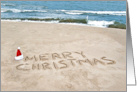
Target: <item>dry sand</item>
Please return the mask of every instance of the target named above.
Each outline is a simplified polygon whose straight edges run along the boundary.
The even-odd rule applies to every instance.
[[[4,91],[126,91],[126,30],[121,29],[105,28],[99,28],[87,26],[72,25],[64,24],[41,23],[19,22],[12,22],[2,21],[1,30],[1,90]],[[20,61],[15,61],[14,59],[18,45],[19,45],[24,56],[24,59]]]

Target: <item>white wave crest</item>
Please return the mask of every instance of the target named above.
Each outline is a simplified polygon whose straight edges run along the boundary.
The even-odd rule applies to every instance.
[[[114,24],[115,21],[94,21],[88,20],[88,25],[90,25],[96,27],[106,27],[111,24]]]
[[[21,12],[48,12],[45,10],[21,10]]]
[[[84,13],[80,13],[72,12],[64,12],[67,14],[78,15],[82,14]]]
[[[96,14],[100,14],[113,15],[125,16],[126,15],[126,11],[87,11],[73,10],[59,10],[66,13],[67,14],[80,14],[87,13]],[[57,11],[59,11],[58,9]]]
[[[17,6],[15,4],[9,3],[1,3],[1,5],[6,6]]]
[[[73,10],[54,10],[58,12],[63,12],[67,14],[78,15],[86,13],[97,14],[103,14],[108,15],[112,15],[125,16],[126,15],[126,11],[87,11]],[[3,9],[2,7],[1,12],[12,12],[16,13],[21,12],[48,12],[45,10],[26,10],[12,9]]]
[[[20,10],[16,9],[3,9],[2,7],[1,12],[8,12],[8,11],[17,13],[18,12],[22,12]]]
[[[48,12],[45,10],[25,10],[13,9],[3,9],[2,7],[1,12],[9,12],[7,11],[16,13],[23,12]]]

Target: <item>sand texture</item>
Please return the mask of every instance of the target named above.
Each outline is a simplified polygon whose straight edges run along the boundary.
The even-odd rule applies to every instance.
[[[87,26],[73,25],[66,24],[44,23],[20,22],[16,22],[2,21],[1,28],[1,90],[4,91],[126,91],[126,30],[122,29],[104,28],[100,28]],[[16,54],[17,48],[19,45],[24,56],[24,60],[16,61],[14,58]]]

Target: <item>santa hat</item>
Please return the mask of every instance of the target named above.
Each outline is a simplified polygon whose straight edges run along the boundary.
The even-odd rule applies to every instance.
[[[17,52],[15,58],[15,60],[19,60],[23,59],[23,55],[20,50],[20,47],[18,47]]]

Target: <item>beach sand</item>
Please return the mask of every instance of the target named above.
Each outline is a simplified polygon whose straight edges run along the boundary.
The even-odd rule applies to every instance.
[[[44,23],[20,22],[2,21],[1,28],[1,90],[4,91],[126,91],[126,30],[124,29],[104,28],[100,28],[88,26],[72,25],[66,24]],[[24,56],[24,60],[17,61],[13,58],[16,56],[17,47],[20,46],[21,50]]]

